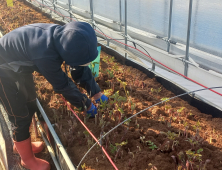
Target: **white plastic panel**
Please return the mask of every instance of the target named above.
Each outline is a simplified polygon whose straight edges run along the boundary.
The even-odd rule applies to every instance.
[[[192,10],[191,27],[190,42],[190,46],[218,56],[222,57],[222,28],[222,4],[220,0],[193,0]],[[173,3],[172,27],[172,32],[171,32],[173,40],[181,42],[185,44],[186,43],[188,16],[189,1],[179,0],[174,0]]]
[[[192,27],[191,34],[191,45],[196,48],[213,54],[222,57],[222,19],[221,21],[222,15],[222,5],[221,0],[195,0],[193,3]]]
[[[119,5],[119,0],[113,0],[109,1],[105,0],[95,0],[93,1],[94,9],[94,14],[95,14],[105,17],[109,19],[111,19],[115,21],[119,21],[120,20]]]
[[[189,0],[183,1],[185,0],[173,0],[173,4],[172,19],[171,37],[172,40],[179,41],[184,43],[186,42],[187,32],[188,16]]]
[[[85,10],[90,11],[90,0],[71,0],[72,5]]]
[[[202,69],[198,68],[195,67],[190,65],[189,68],[188,73],[188,77],[202,84],[203,84],[208,87],[222,86],[222,76],[213,75],[213,74],[209,72]],[[216,89],[214,90],[222,94],[222,89]],[[222,104],[222,100],[218,101]],[[221,97],[222,99],[222,96]]]
[[[169,13],[169,9],[170,1],[162,0],[127,0],[128,12],[127,11],[128,17],[128,25],[146,31],[156,34],[160,36],[167,36],[168,29]]]
[[[181,87],[187,91],[192,91],[202,89],[204,89],[205,88],[184,78],[180,76],[167,71],[158,67],[156,67],[155,72],[165,78],[169,80],[175,84]],[[211,104],[220,110],[222,110],[222,96],[220,96],[213,92],[209,90],[203,90],[205,91],[196,92],[195,94],[206,102],[210,103]],[[151,67],[151,64],[145,60],[142,60],[142,61],[147,67]],[[219,86],[219,84],[222,86],[221,83],[217,84],[215,83],[216,84],[212,84],[212,86],[207,86],[210,87],[214,87]],[[222,91],[221,87],[220,89],[212,89],[219,92],[221,92]],[[194,70],[197,71],[197,69]]]

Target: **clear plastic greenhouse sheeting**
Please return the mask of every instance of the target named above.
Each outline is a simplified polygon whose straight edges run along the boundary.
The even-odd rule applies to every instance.
[[[182,35],[177,39],[181,39],[180,43],[172,44],[170,46],[170,53],[166,52],[167,43],[161,39],[156,37],[157,33],[156,33],[138,28],[134,25],[130,25],[128,19],[128,25],[127,29],[128,35],[127,37],[129,45],[133,47],[135,45],[136,49],[127,47],[128,58],[133,60],[134,62],[138,62],[146,68],[151,70],[152,66],[152,60],[146,55],[148,54],[160,63],[155,62],[156,66],[155,73],[165,78],[184,89],[189,91],[197,88],[201,88],[201,86],[176,74],[170,74],[175,71],[181,74],[184,74],[184,62],[183,60],[185,55],[186,47],[185,43],[181,43],[183,38],[186,39],[187,23],[184,15],[184,23],[178,19],[177,27],[184,27]],[[213,71],[216,71],[222,73],[222,58],[191,46],[189,55],[191,63],[188,67],[188,78],[189,78],[207,87],[222,86],[222,75]],[[119,32],[120,26],[115,21],[115,16],[117,20],[121,10],[110,11],[113,15],[109,15],[108,12],[111,8],[107,5],[96,8],[95,6],[98,2],[100,6],[101,2],[105,3],[105,0],[93,0],[94,5],[94,21],[96,22],[95,29],[100,43],[108,44],[107,37],[102,35],[103,33],[113,39],[117,39],[122,43],[119,43],[113,40],[109,40],[109,46],[120,53],[120,54],[125,55],[126,50],[124,45],[125,41],[124,32]],[[219,109],[222,110],[221,100],[221,96],[211,91],[198,93],[198,98],[205,101]],[[77,7],[72,5],[73,17],[74,20],[85,21],[91,23],[91,19],[90,10],[80,9],[80,5]],[[70,14],[58,7],[54,9],[65,17],[60,17],[61,20],[66,20],[66,22],[70,22]],[[67,9],[68,9],[67,2],[63,3],[57,2],[57,4]],[[124,23],[124,18],[123,14],[124,10],[124,4],[120,4],[123,8],[121,11],[122,15],[122,23]],[[130,8],[130,4],[128,4],[128,18],[130,18]],[[218,93],[222,94],[222,89],[213,89]],[[105,16],[102,12],[108,11]],[[110,4],[111,1],[107,1],[106,4]],[[145,53],[144,54],[136,50],[137,49]],[[165,65],[172,70],[170,71],[164,65]],[[193,28],[192,24],[191,33],[192,35]],[[162,0],[157,0],[156,3],[160,2]],[[113,2],[118,2],[118,0],[114,0]],[[133,0],[127,0],[128,3]],[[154,16],[146,16],[150,18]],[[124,30],[124,25],[121,29]],[[188,12],[188,5],[187,7],[187,14]],[[108,16],[114,17],[112,19]],[[172,34],[174,30],[172,27]],[[137,44],[133,44],[132,41],[136,43]],[[143,2],[143,0],[137,2]],[[100,7],[103,10],[99,10]],[[160,73],[159,70],[163,70]],[[195,62],[192,61],[193,58]]]
[[[119,0],[93,0],[94,14],[102,16],[115,21],[120,21],[120,17]]]
[[[170,0],[142,0],[128,0],[127,3],[128,10],[127,15],[128,13],[127,21],[128,19],[128,25],[139,29],[145,31],[164,37],[167,37],[168,31],[169,11]],[[124,7],[124,2],[122,6]],[[124,12],[123,15],[125,14]]]
[[[191,32],[191,46],[211,53],[218,56],[222,57],[222,40],[222,19],[222,4],[220,0],[194,0],[193,3],[192,17]],[[127,0],[128,10],[128,25],[145,31],[153,33],[160,36],[167,37],[168,35],[169,14],[170,0]],[[172,39],[179,42],[186,43],[189,1],[179,0],[173,0],[172,27],[171,36],[172,34]],[[93,0],[94,13],[99,15],[116,21],[120,20],[119,0]],[[89,10],[89,0],[72,0],[72,5],[82,9]],[[122,0],[122,20],[124,24],[124,0]]]
[[[90,11],[90,5],[89,1],[91,0],[71,0],[71,4],[76,7],[82,9],[89,11]],[[63,1],[65,0],[60,0]]]

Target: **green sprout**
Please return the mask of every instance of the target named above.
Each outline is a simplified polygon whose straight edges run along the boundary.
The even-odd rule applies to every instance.
[[[94,78],[96,74],[96,72],[94,70],[96,64],[100,64],[97,62],[91,62],[90,65],[92,69],[91,71],[93,76]]]
[[[131,120],[132,119],[129,119],[125,122],[123,123],[128,126],[129,126],[129,124]],[[127,118],[126,116],[124,119],[124,122]]]
[[[110,80],[111,79],[114,77],[113,71],[111,71],[107,69],[107,73]]]
[[[86,138],[90,137],[89,136],[89,132],[86,130],[83,132]]]
[[[86,169],[86,165],[85,162],[82,166],[81,164],[82,169],[85,170]]]
[[[117,79],[120,83],[121,87],[123,87],[127,98],[129,97],[129,91],[126,90],[127,83],[122,81],[121,80],[117,78]]]
[[[113,67],[112,65],[112,70],[114,70],[115,74],[119,69],[118,64],[116,63],[114,63]]]
[[[166,98],[161,98],[161,101],[164,101],[166,102],[165,103],[169,102],[169,98],[165,97]],[[166,100],[167,101],[165,101],[165,100]]]
[[[194,147],[194,146],[198,144],[198,141],[196,141],[192,139],[189,138],[186,140],[185,141],[189,142],[192,147],[193,149]]]
[[[195,151],[192,151],[191,149],[187,151],[186,150],[186,154],[188,158],[189,162],[194,162],[195,160],[202,161],[202,155],[200,154],[203,150],[202,148],[200,149],[198,149],[195,154]]]
[[[119,91],[115,92],[112,96],[109,97],[112,99],[114,99],[114,103],[116,103],[118,98],[119,98]]]
[[[158,89],[151,88],[151,92],[154,93],[154,92],[158,95],[161,91],[162,90],[161,87],[157,88]]]
[[[149,148],[153,150],[154,150],[158,148],[154,143],[150,141],[146,141],[147,145],[151,146]]]
[[[116,146],[123,146],[128,144],[128,141],[124,141],[120,143],[115,143]]]
[[[182,107],[176,111],[178,112],[176,113],[181,113],[185,108],[186,107]]]
[[[115,153],[117,150],[117,146],[113,145],[110,143],[110,150],[112,154],[116,154]]]
[[[194,130],[201,130],[201,128],[199,120],[197,121],[199,122],[195,123],[197,124],[192,126]]]
[[[113,92],[113,90],[111,89],[106,89],[108,90],[104,90],[104,95],[109,96],[111,96]]]
[[[174,141],[177,136],[178,138],[178,135],[176,133],[169,131],[167,133],[165,132],[161,132],[159,133],[167,135],[167,138],[173,141]]]

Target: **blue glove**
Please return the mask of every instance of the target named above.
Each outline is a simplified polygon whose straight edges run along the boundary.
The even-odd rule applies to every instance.
[[[87,115],[91,116],[90,117],[90,118],[94,118],[95,116],[96,113],[97,115],[97,109],[93,103],[92,102],[91,108],[87,111]]]
[[[100,103],[100,99],[101,99],[103,103],[104,101],[108,102],[108,97],[103,94],[101,97],[102,98],[100,98],[96,100],[95,99],[96,103]]]

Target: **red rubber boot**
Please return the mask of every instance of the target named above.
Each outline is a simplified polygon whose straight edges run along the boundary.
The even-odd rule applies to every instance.
[[[33,153],[37,153],[41,152],[44,148],[44,146],[43,142],[39,141],[37,142],[31,142],[31,145]],[[18,154],[18,152],[15,145],[13,147],[13,152],[17,154]]]
[[[35,157],[33,152],[32,149],[31,143],[31,139],[29,136],[29,138],[23,141],[19,142],[13,141],[18,152],[21,157],[21,162],[22,166],[28,169],[33,170],[50,170],[50,164],[46,161]]]

